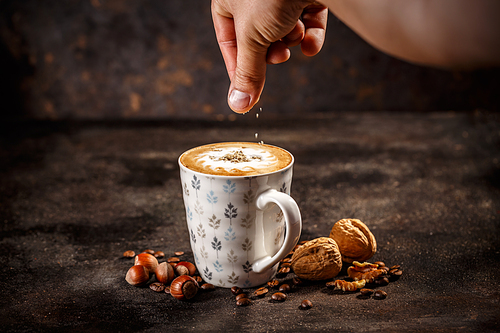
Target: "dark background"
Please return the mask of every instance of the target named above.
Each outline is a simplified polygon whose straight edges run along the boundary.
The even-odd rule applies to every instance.
[[[235,117],[225,103],[229,82],[212,25],[209,0],[23,0],[1,0],[0,5],[0,92],[3,119],[179,119],[222,119]],[[293,115],[306,113],[362,110],[377,111],[470,111],[478,109],[497,111],[499,104],[499,70],[485,70],[471,72],[447,71],[416,66],[385,55],[367,44],[331,14],[325,44],[319,55],[308,59],[296,48],[292,49],[292,59],[287,63],[269,67],[265,91],[258,106],[270,113]]]

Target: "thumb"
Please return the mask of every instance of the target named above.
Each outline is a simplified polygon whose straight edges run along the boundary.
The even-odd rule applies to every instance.
[[[235,71],[231,79],[231,83],[228,95],[228,104],[234,112],[241,113],[247,113],[259,100],[265,83],[266,67],[266,56],[269,45],[265,43],[259,42],[242,33],[243,38],[238,38],[238,31],[236,31],[237,39],[237,58]]]

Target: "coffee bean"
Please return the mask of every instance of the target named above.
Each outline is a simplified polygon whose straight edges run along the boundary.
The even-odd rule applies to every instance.
[[[306,299],[302,301],[299,307],[300,309],[305,310],[312,308],[313,306],[312,302]]]
[[[396,269],[394,270],[389,272],[389,280],[391,281],[395,281],[399,279],[403,273],[403,271],[398,269]]]
[[[296,277],[295,276],[292,280],[292,283],[297,286],[300,285],[304,284],[303,283],[303,282],[300,278]]]
[[[398,269],[402,266],[398,265],[395,265],[390,267],[391,270],[396,269]]]
[[[376,290],[375,292],[374,290],[373,298],[376,299],[381,300],[386,298],[387,297],[387,293],[381,290]]]
[[[184,254],[184,252],[182,251],[178,251],[174,252],[175,257],[176,256],[180,256]]]
[[[381,261],[378,261],[374,263],[378,265],[378,269],[379,268],[385,267],[385,263]]]
[[[135,252],[130,250],[128,250],[123,253],[123,257],[130,258],[136,257],[135,256]]]
[[[291,265],[291,263],[287,263],[283,262],[283,264],[282,262],[280,266],[281,268],[286,267],[290,267]]]
[[[279,291],[282,292],[286,292],[290,291],[291,288],[290,287],[288,284],[283,284],[279,287]]]
[[[143,253],[147,253],[153,255],[154,255],[155,251],[151,249],[147,249],[143,251]]]
[[[171,257],[167,259],[167,262],[170,263],[175,263],[180,262],[180,259],[176,257]]]
[[[205,284],[202,284],[200,288],[203,290],[208,291],[210,291],[215,290],[215,286],[213,284],[207,283],[203,283]]]
[[[243,292],[242,289],[236,286],[233,286],[231,289],[231,291],[235,296],[241,294]]]
[[[373,292],[373,290],[372,289],[364,288],[360,290],[361,295],[366,296],[370,296]]]
[[[330,281],[326,283],[326,287],[329,289],[334,289],[336,288],[335,281]]]
[[[254,296],[260,297],[261,296],[265,295],[270,290],[266,289],[268,288],[262,287],[260,288],[255,291],[254,292]]]
[[[375,279],[375,284],[382,286],[385,286],[389,284],[389,279],[386,277],[382,277],[380,278],[376,280]]]
[[[268,281],[267,284],[270,288],[277,287],[275,286],[279,285],[279,281],[275,279],[274,280]]]
[[[165,286],[165,290],[164,288],[165,293],[170,294],[170,286]]]
[[[285,263],[291,263],[291,258],[285,258],[280,262]]]
[[[237,306],[247,306],[251,304],[251,300],[247,298],[241,298],[237,300],[236,303]]]
[[[286,294],[285,294],[281,292],[276,292],[278,293],[275,293],[271,296],[272,300],[279,302],[281,302],[285,301],[287,297]]]
[[[154,251],[154,256],[157,258],[163,258],[165,256],[164,252],[160,251],[156,251],[155,253]]]
[[[289,273],[290,271],[290,267],[283,267],[279,269],[278,274],[278,275],[283,276]]]
[[[238,300],[242,298],[248,298],[248,295],[246,293],[242,293],[238,295],[237,295],[235,299]]]
[[[199,276],[195,276],[193,277],[198,283],[202,283],[203,281],[203,279]]]
[[[149,285],[150,289],[156,292],[163,292],[165,289],[165,285],[162,283],[158,282],[154,282]]]
[[[394,275],[401,276],[403,272],[402,270],[395,268],[397,269],[393,269],[389,271],[390,276],[391,275]]]

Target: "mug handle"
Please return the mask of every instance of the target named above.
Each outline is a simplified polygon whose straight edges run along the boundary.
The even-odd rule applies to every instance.
[[[301,235],[302,225],[301,215],[297,204],[293,198],[287,194],[278,191],[273,189],[268,189],[259,195],[256,201],[256,207],[260,210],[265,210],[269,208],[272,203],[277,204],[282,211],[285,219],[286,231],[285,239],[283,244],[276,254],[272,256],[266,256],[254,262],[251,269],[256,273],[261,273],[273,266],[285,257],[289,253],[290,253],[297,243]]]

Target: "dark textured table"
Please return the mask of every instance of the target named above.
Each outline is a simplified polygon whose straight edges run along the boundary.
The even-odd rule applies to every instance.
[[[122,332],[145,331],[269,331],[288,332],[311,331],[498,331],[500,322],[500,246],[499,229],[500,207],[500,123],[498,115],[478,111],[474,113],[439,112],[428,114],[392,113],[342,113],[325,116],[317,115],[296,119],[243,116],[232,122],[186,122],[100,123],[48,122],[2,123],[0,178],[0,331],[61,331]],[[291,291],[284,303],[272,303],[269,296],[255,300],[250,307],[237,307],[230,291],[222,288],[199,294],[194,301],[181,302],[167,294],[128,285],[123,277],[134,260],[122,258],[124,250],[141,251],[148,248],[164,251],[167,257],[178,251],[186,251],[181,258],[193,262],[185,220],[176,158],[186,149],[210,142],[239,140],[254,141],[254,132],[259,132],[259,140],[286,148],[296,156],[292,194],[301,208],[304,223],[302,241],[328,235],[333,224],[343,217],[359,218],[369,226],[378,241],[378,251],[371,261],[382,260],[388,265],[400,264],[405,272],[399,280],[381,288],[389,294],[385,300],[362,299],[353,294],[326,289],[325,282],[308,283]],[[307,298],[314,304],[311,310],[299,310],[299,303]]]

